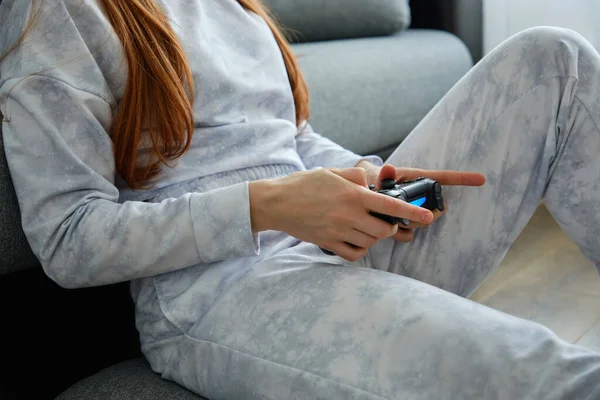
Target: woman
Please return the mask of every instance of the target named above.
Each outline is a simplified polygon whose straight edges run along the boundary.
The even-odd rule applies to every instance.
[[[84,287],[130,280],[143,352],[157,373],[211,399],[361,398],[437,399],[441,398],[580,399],[600,398],[600,354],[564,342],[540,325],[501,313],[465,299],[493,271],[542,198],[554,217],[592,262],[600,263],[600,131],[600,57],[584,39],[570,31],[547,28],[528,30],[504,42],[463,78],[429,114],[384,164],[378,157],[355,155],[311,131],[307,90],[290,49],[257,0],[48,0],[42,1],[4,0],[1,7],[3,49],[0,89],[6,155],[21,208],[24,230],[46,273],[63,287]],[[366,186],[391,177],[403,180],[426,175],[443,183],[449,213],[433,223],[440,215],[370,191]],[[409,229],[399,229],[368,214],[370,210],[412,220]],[[340,256],[326,255],[319,246]]]

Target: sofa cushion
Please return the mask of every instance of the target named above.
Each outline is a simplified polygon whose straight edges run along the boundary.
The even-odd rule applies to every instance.
[[[5,157],[2,133],[2,128],[0,123],[0,255],[0,276],[7,273],[39,265],[38,261],[32,252],[23,232],[20,217],[20,213],[17,200]],[[0,121],[3,119],[0,113]]]
[[[472,66],[471,56],[464,44],[456,36],[440,31],[411,29],[388,37],[347,40],[324,43],[297,44],[293,46],[311,93],[312,125],[316,131],[358,154],[377,154],[385,158],[385,150],[397,146],[446,93]]]
[[[265,3],[284,27],[293,31],[288,35],[291,41],[312,41],[387,35],[409,27],[410,21],[410,8],[407,0],[269,0],[265,0]]]
[[[203,400],[203,398],[175,383],[165,380],[159,375],[151,370],[147,362],[142,358],[126,361],[103,370],[77,383],[57,397],[56,400],[79,400],[83,399],[90,400],[154,400],[158,399],[165,400]]]

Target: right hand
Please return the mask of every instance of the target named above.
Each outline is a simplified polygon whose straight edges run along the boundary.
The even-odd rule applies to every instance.
[[[254,231],[269,230],[283,231],[303,241],[311,242],[352,262],[361,258],[379,240],[395,235],[398,229],[397,225],[392,225],[369,214],[370,211],[407,219],[422,224],[429,224],[433,219],[432,211],[368,190],[365,169],[356,167],[339,169],[322,169],[298,172],[281,178],[250,182],[250,202],[252,223]]]

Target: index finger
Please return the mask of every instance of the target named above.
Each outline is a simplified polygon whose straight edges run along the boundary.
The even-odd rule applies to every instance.
[[[409,168],[398,168],[398,182],[415,179],[422,176],[432,179],[438,182],[442,185],[480,186],[484,185],[485,181],[485,176],[479,173],[471,172],[466,172],[450,170],[428,170]]]

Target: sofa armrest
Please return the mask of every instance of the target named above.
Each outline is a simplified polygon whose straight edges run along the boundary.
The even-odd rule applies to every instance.
[[[481,59],[483,52],[483,21],[482,0],[411,0],[410,3],[412,18],[411,28],[419,28],[443,30],[454,34],[463,41],[469,50],[475,63]]]

